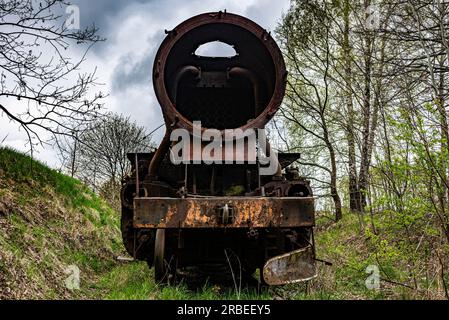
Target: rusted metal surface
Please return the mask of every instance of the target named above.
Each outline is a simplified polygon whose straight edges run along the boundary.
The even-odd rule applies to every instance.
[[[196,146],[191,139],[188,143],[185,154],[173,155],[171,156],[178,156],[182,159],[183,163],[203,162],[204,163],[220,162],[224,163],[225,161],[234,162],[256,163],[257,159],[257,148],[255,140],[249,141],[246,139],[240,141],[234,144],[233,148],[211,148],[207,142],[198,143]]]
[[[268,284],[275,285],[308,280],[316,275],[313,250],[314,202],[310,181],[300,176],[300,171],[294,164],[300,155],[296,153],[281,153],[274,159],[268,139],[263,153],[278,164],[278,171],[270,175],[262,175],[263,164],[257,152],[263,138],[259,131],[246,129],[263,129],[279,108],[284,97],[287,73],[281,51],[269,33],[249,19],[226,12],[203,13],[185,21],[169,32],[157,52],[153,68],[153,86],[165,120],[166,133],[157,150],[149,153],[135,153],[127,155],[133,168],[131,174],[124,179],[121,192],[122,206],[121,229],[126,250],[133,257],[156,267],[155,276],[158,281],[165,279],[166,270],[174,271],[178,268],[208,264],[228,266],[229,258],[222,253],[229,249],[237,256],[242,272],[250,276],[266,262],[264,270],[260,274]],[[211,57],[198,54],[198,46],[218,40],[233,47],[236,53],[233,57]],[[232,142],[232,148],[224,143],[210,145],[210,135],[203,136],[206,129],[215,129],[214,138],[221,135],[221,141]],[[184,143],[182,148],[171,139],[171,133]],[[259,140],[258,145],[251,135],[256,135]]]
[[[317,276],[316,265],[312,247],[308,245],[308,247],[300,249],[269,259],[266,263],[263,269],[263,277],[266,283],[270,285],[280,285],[301,282],[311,280]]]
[[[192,198],[181,199],[177,198],[134,198],[134,227],[139,228],[218,228],[222,227],[235,228],[290,227],[305,227],[314,225],[314,197],[265,198],[247,197],[226,197]],[[224,213],[228,216],[223,217]]]
[[[177,87],[181,78],[185,73],[186,66],[191,70],[201,70],[207,72],[206,68],[198,68],[202,66],[219,65],[224,72],[238,66],[248,69],[252,73],[249,80],[253,83],[255,93],[261,92],[265,94],[269,91],[269,95],[264,103],[257,98],[257,108],[261,108],[256,117],[238,126],[244,130],[250,128],[263,128],[268,121],[273,117],[280,105],[285,93],[286,77],[287,73],[282,54],[275,41],[267,31],[252,21],[242,16],[224,12],[214,12],[201,14],[186,20],[172,30],[167,32],[167,36],[162,43],[156,55],[153,68],[153,83],[156,95],[161,106],[166,124],[193,131],[192,119],[179,112],[177,100],[178,92]],[[194,54],[195,50],[202,44],[217,40],[232,45],[238,53],[237,57],[220,59],[202,59]],[[177,92],[173,97],[172,92]]]
[[[150,182],[156,178],[157,176],[157,170],[159,167],[163,158],[168,151],[170,146],[171,142],[170,143],[171,126],[167,126],[167,128],[164,136],[156,152],[151,160],[149,167],[149,180]]]

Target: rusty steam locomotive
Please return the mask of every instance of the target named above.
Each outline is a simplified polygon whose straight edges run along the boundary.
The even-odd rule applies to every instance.
[[[181,163],[174,163],[171,158],[172,134],[177,128],[187,131],[191,139],[195,139],[194,122],[201,121],[202,131],[212,129],[224,136],[227,129],[263,129],[279,108],[284,95],[287,72],[281,52],[271,35],[254,22],[241,16],[225,12],[202,14],[188,19],[167,33],[156,55],[153,68],[153,86],[164,115],[166,134],[155,152],[127,154],[132,166],[132,174],[123,181],[121,229],[126,250],[136,259],[147,261],[150,267],[154,266],[155,278],[159,282],[173,280],[179,271],[190,266],[206,269],[221,266],[236,266],[243,274],[252,275],[259,267],[261,281],[269,286],[308,280],[316,276],[313,234],[314,218],[314,198],[308,181],[300,177],[297,168],[292,165],[300,156],[295,153],[281,153],[276,156],[276,171],[268,176],[260,174],[263,167],[259,160],[259,145],[254,149],[247,146],[240,161],[228,161],[206,164],[200,159],[196,159],[193,149],[182,151],[185,161]],[[232,57],[207,57],[194,54],[199,46],[213,41],[220,41],[233,47],[237,54]],[[204,149],[205,140],[200,142],[200,149]],[[274,155],[268,144],[267,154]],[[241,152],[234,147],[233,155]]]

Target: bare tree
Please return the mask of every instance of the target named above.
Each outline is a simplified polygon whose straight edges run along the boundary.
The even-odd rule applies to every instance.
[[[62,0],[2,0],[0,4],[0,113],[19,125],[27,135],[31,154],[35,145],[47,142],[43,137],[44,132],[53,137],[59,135],[71,135],[82,130],[100,115],[102,94],[89,92],[96,83],[95,73],[79,73],[80,66],[83,62],[90,47],[97,42],[103,40],[98,36],[96,27],[90,27],[83,30],[72,30],[65,24],[64,16],[58,12],[64,12],[68,4]],[[84,54],[78,59],[74,60],[65,51],[72,46],[82,47]]]
[[[89,128],[75,136],[68,138],[60,139],[58,144],[62,163],[65,170],[89,185],[96,191],[109,190],[109,193],[102,192],[111,197],[111,202],[115,203],[118,198],[119,191],[123,178],[131,171],[131,165],[127,157],[127,153],[138,152],[150,152],[154,145],[151,139],[151,134],[146,131],[144,127],[139,126],[128,117],[109,113],[103,118],[93,122]]]
[[[340,220],[342,216],[342,206],[337,184],[338,172],[337,157],[333,129],[333,100],[330,94],[332,43],[330,35],[331,22],[329,16],[332,12],[331,5],[321,1],[297,1],[284,18],[283,22],[277,31],[287,62],[289,75],[286,93],[286,102],[280,112],[282,117],[287,121],[292,132],[296,133],[294,138],[301,141],[304,148],[304,139],[309,139],[309,146],[315,146],[315,150],[322,150],[328,155],[317,158],[321,161],[300,161],[303,165],[312,166],[325,174],[324,183],[330,191],[330,195],[334,203],[336,220]],[[297,137],[298,133],[302,134],[301,138]]]

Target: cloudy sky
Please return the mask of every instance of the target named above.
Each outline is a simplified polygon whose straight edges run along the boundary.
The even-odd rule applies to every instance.
[[[282,15],[288,8],[289,0],[192,0],[188,1],[176,0],[72,0],[71,2],[79,7],[80,12],[81,28],[89,26],[93,23],[100,29],[99,34],[108,40],[95,46],[89,53],[82,71],[90,71],[97,67],[98,81],[104,84],[100,89],[109,94],[105,102],[107,109],[111,111],[121,113],[129,116],[150,131],[163,123],[161,112],[153,91],[151,80],[151,73],[154,56],[165,35],[164,30],[170,30],[186,19],[194,15],[205,12],[224,10],[245,16],[253,20],[269,31],[274,30]],[[4,115],[0,117],[0,143],[6,133],[10,134],[3,143],[20,150],[27,150],[23,133],[19,132],[14,124],[8,123]],[[55,151],[47,146],[45,150],[40,150],[36,157],[54,167],[58,167],[58,162]],[[162,128],[155,133],[155,140],[160,140],[164,132]]]

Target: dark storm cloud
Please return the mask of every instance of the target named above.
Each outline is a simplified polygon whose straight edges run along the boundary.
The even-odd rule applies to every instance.
[[[154,2],[154,0],[72,0],[71,3],[75,5],[79,6],[80,10],[81,27],[85,28],[94,24],[99,27],[103,34],[107,36],[108,32],[112,30],[109,25],[113,17],[126,8],[134,4],[147,3]]]
[[[114,34],[121,23],[120,18],[121,14],[125,11],[129,11],[129,9],[139,5],[155,3],[155,0],[71,0],[71,4],[79,6],[80,12],[80,27],[83,28],[91,27],[93,25],[99,29],[98,34],[99,35],[108,41],[98,43],[92,47],[92,51],[101,54],[109,47],[108,40],[115,35]],[[129,13],[130,17],[133,13],[132,11]]]
[[[127,87],[135,85],[141,85],[150,86],[151,84],[153,62],[159,46],[165,36],[164,30],[158,30],[155,35],[148,38],[147,43],[148,49],[141,59],[136,59],[133,55],[129,54],[124,55],[119,58],[119,62],[113,72],[111,81],[112,89],[119,91],[126,90]]]

